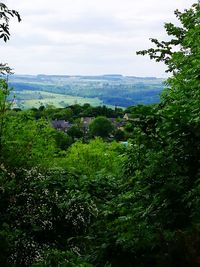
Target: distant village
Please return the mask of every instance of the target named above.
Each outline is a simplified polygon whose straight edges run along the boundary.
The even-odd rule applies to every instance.
[[[63,132],[67,133],[68,131],[71,127],[76,125],[77,127],[77,123],[72,123],[68,121],[59,119],[56,119],[52,121],[52,124],[53,128]],[[127,113],[125,113],[125,114],[120,120],[117,118],[107,118],[112,124],[114,129],[117,130],[124,130],[124,127],[131,119]],[[89,126],[91,123],[95,118],[96,117],[81,117],[80,122],[78,125],[83,132],[86,133],[88,132],[89,128]]]

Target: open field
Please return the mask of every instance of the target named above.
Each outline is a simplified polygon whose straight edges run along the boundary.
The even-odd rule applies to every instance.
[[[34,107],[37,108],[42,105],[46,106],[51,105],[55,106],[56,107],[65,107],[69,105],[78,104],[83,105],[81,104],[88,103],[93,106],[97,106],[102,105],[102,101],[97,98],[86,98],[82,97],[59,94],[40,91],[37,91],[25,90],[23,91],[15,91],[16,98],[15,102],[15,106],[21,108],[29,109]]]

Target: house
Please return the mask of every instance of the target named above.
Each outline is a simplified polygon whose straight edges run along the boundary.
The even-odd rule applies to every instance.
[[[125,119],[127,121],[130,119],[129,116],[128,112],[127,114],[126,112],[125,115],[124,114],[123,119]]]
[[[67,121],[63,120],[58,120],[56,119],[52,121],[52,125],[54,129],[55,127],[55,129],[67,132],[67,129],[68,131],[70,127],[71,129],[72,124]]]
[[[90,123],[92,122],[94,118],[92,117],[82,117],[80,123],[81,121],[81,127],[83,128],[84,132],[87,131],[88,131]]]
[[[120,119],[113,118],[109,118],[109,119],[116,130],[117,129],[121,129],[121,131],[126,124],[127,124],[127,120],[125,119],[124,118],[119,120]]]

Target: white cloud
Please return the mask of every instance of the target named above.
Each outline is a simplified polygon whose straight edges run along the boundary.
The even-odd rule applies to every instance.
[[[15,21],[11,22],[11,39],[8,44],[2,44],[0,52],[1,61],[7,62],[14,68],[16,73],[29,73],[80,74],[118,73],[145,76],[164,76],[164,66],[156,63],[152,62],[147,58],[135,56],[135,51],[150,47],[149,37],[154,37],[163,39],[165,36],[163,26],[164,22],[169,21],[176,21],[173,11],[177,8],[183,9],[190,7],[194,0],[181,0],[177,1],[171,0],[166,1],[154,0],[65,0],[51,1],[53,0],[8,0],[4,2],[11,8],[18,10],[23,18],[20,24]]]

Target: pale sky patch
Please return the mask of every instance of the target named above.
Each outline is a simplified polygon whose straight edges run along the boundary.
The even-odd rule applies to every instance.
[[[157,38],[161,40],[167,37],[164,30],[163,26],[165,22],[178,22],[173,13],[175,9],[183,10],[190,7],[195,1],[193,0],[170,0],[166,1],[156,0],[67,0],[58,0],[54,1],[50,0],[8,0],[3,2],[10,8],[18,10],[21,15],[23,21],[18,24],[16,20],[12,20],[11,27],[11,40],[6,45],[1,40],[0,58],[1,62],[6,62],[14,69],[17,74],[37,74],[41,73],[46,74],[86,75],[107,74],[116,73],[125,75],[166,77],[165,71],[165,66],[149,60],[148,57],[136,56],[135,52],[142,49],[151,48],[151,43],[148,38]]]

